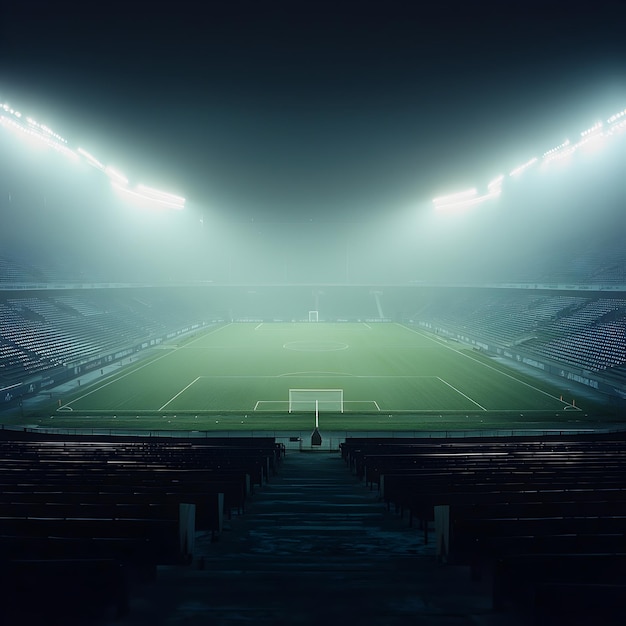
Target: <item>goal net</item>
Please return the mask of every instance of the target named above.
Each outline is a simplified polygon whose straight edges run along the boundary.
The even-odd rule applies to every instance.
[[[317,322],[319,321],[319,317],[317,309],[313,311],[309,311],[309,322]]]
[[[318,412],[344,412],[343,389],[289,389],[289,412],[315,412],[317,407]]]

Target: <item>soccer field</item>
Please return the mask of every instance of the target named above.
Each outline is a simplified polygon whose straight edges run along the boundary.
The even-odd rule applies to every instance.
[[[559,392],[505,368],[470,349],[418,330],[391,323],[236,323],[213,328],[180,344],[162,347],[153,358],[77,392],[75,396],[64,399],[56,414],[150,414],[154,415],[238,413],[249,415],[329,413],[362,414],[380,414],[461,413],[577,411],[576,407],[561,398]]]

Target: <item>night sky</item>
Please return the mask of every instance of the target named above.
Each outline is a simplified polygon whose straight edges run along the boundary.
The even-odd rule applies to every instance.
[[[620,109],[626,104],[626,2],[567,3],[543,2],[263,2],[207,2],[203,14],[194,2],[73,4],[27,0],[2,9],[0,28],[0,97],[130,175],[185,195],[189,204],[234,220],[356,220],[427,205],[433,196],[484,182]]]

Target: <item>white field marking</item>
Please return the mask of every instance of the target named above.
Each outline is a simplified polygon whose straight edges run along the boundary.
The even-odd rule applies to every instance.
[[[363,324],[367,329],[372,330],[372,327],[367,323],[363,323]]]
[[[358,378],[374,378],[379,379],[377,378],[384,379],[388,378],[395,379],[411,379],[434,378],[438,378],[437,376],[431,375],[352,375],[353,377]]]
[[[453,386],[443,379],[439,377],[435,377],[443,383],[448,386],[456,392],[461,395],[480,408],[484,411],[488,410],[486,409],[481,405],[470,397]]]
[[[262,322],[258,324],[254,329],[255,331],[259,329],[263,326],[263,323]]]
[[[255,404],[253,411],[260,410],[260,405],[267,404],[288,404],[288,401],[284,400],[258,400]],[[344,405],[353,404],[360,404],[369,403],[373,404],[378,412],[382,411],[379,406],[375,400],[351,400],[345,401],[344,399]],[[308,389],[303,391],[309,391]]]
[[[407,379],[438,378],[437,376],[429,375],[364,375],[341,372],[304,371],[300,372],[289,372],[275,375],[257,376],[260,378],[302,377],[311,378],[336,377],[341,378],[339,377],[366,379]],[[228,376],[210,376],[211,378],[224,377]],[[236,377],[238,376],[229,376]]]
[[[179,392],[175,395],[162,406],[157,410],[159,411],[163,410],[168,404],[169,404],[188,389],[190,387],[202,377],[198,377],[190,383]]]
[[[551,398],[557,400],[563,404],[570,406],[555,396],[514,376],[476,359],[469,355],[448,345],[442,341],[438,340],[418,331],[396,323],[398,326],[436,343],[441,346],[455,352],[461,356],[463,356],[481,365],[530,388]],[[578,406],[574,408],[581,410]]]
[[[327,376],[348,377],[353,377],[353,375],[349,373],[335,372],[313,371],[303,371],[301,372],[289,372],[281,374],[277,374],[275,377],[279,378],[284,377],[300,376],[303,377],[323,377]]]
[[[249,375],[238,374],[234,375],[212,375],[210,374],[201,376],[200,378],[213,379],[268,379],[297,377],[308,378],[328,378],[332,377],[339,378],[380,379],[437,379],[437,376],[429,375],[363,375],[335,372],[291,372],[291,373],[264,375],[257,375],[253,374]]]
[[[213,334],[232,324],[233,323],[228,323],[227,325],[221,326],[214,330],[191,341],[184,346],[180,346],[166,352],[158,358],[153,359],[138,367],[137,367],[126,373],[116,377],[76,398],[66,405],[63,406],[68,406],[104,388],[109,385],[114,383],[148,366],[182,349],[192,343],[198,341],[208,335]]]
[[[64,404],[57,408],[57,412],[72,411],[74,410],[68,405]]]

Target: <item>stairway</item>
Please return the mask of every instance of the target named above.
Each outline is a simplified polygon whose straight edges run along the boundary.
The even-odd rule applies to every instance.
[[[253,496],[246,513],[231,520],[216,543],[201,535],[196,541],[196,561],[191,568],[169,568],[159,571],[158,580],[146,594],[133,602],[130,614],[117,625],[202,625],[230,626],[248,624],[263,625],[304,625],[356,624],[390,626],[410,623],[443,626],[458,626],[479,623],[478,618],[490,612],[490,595],[470,581],[468,571],[436,564],[433,545],[424,545],[422,533],[385,509],[376,492],[369,489],[352,475],[338,453],[317,452],[288,454],[278,475]]]

